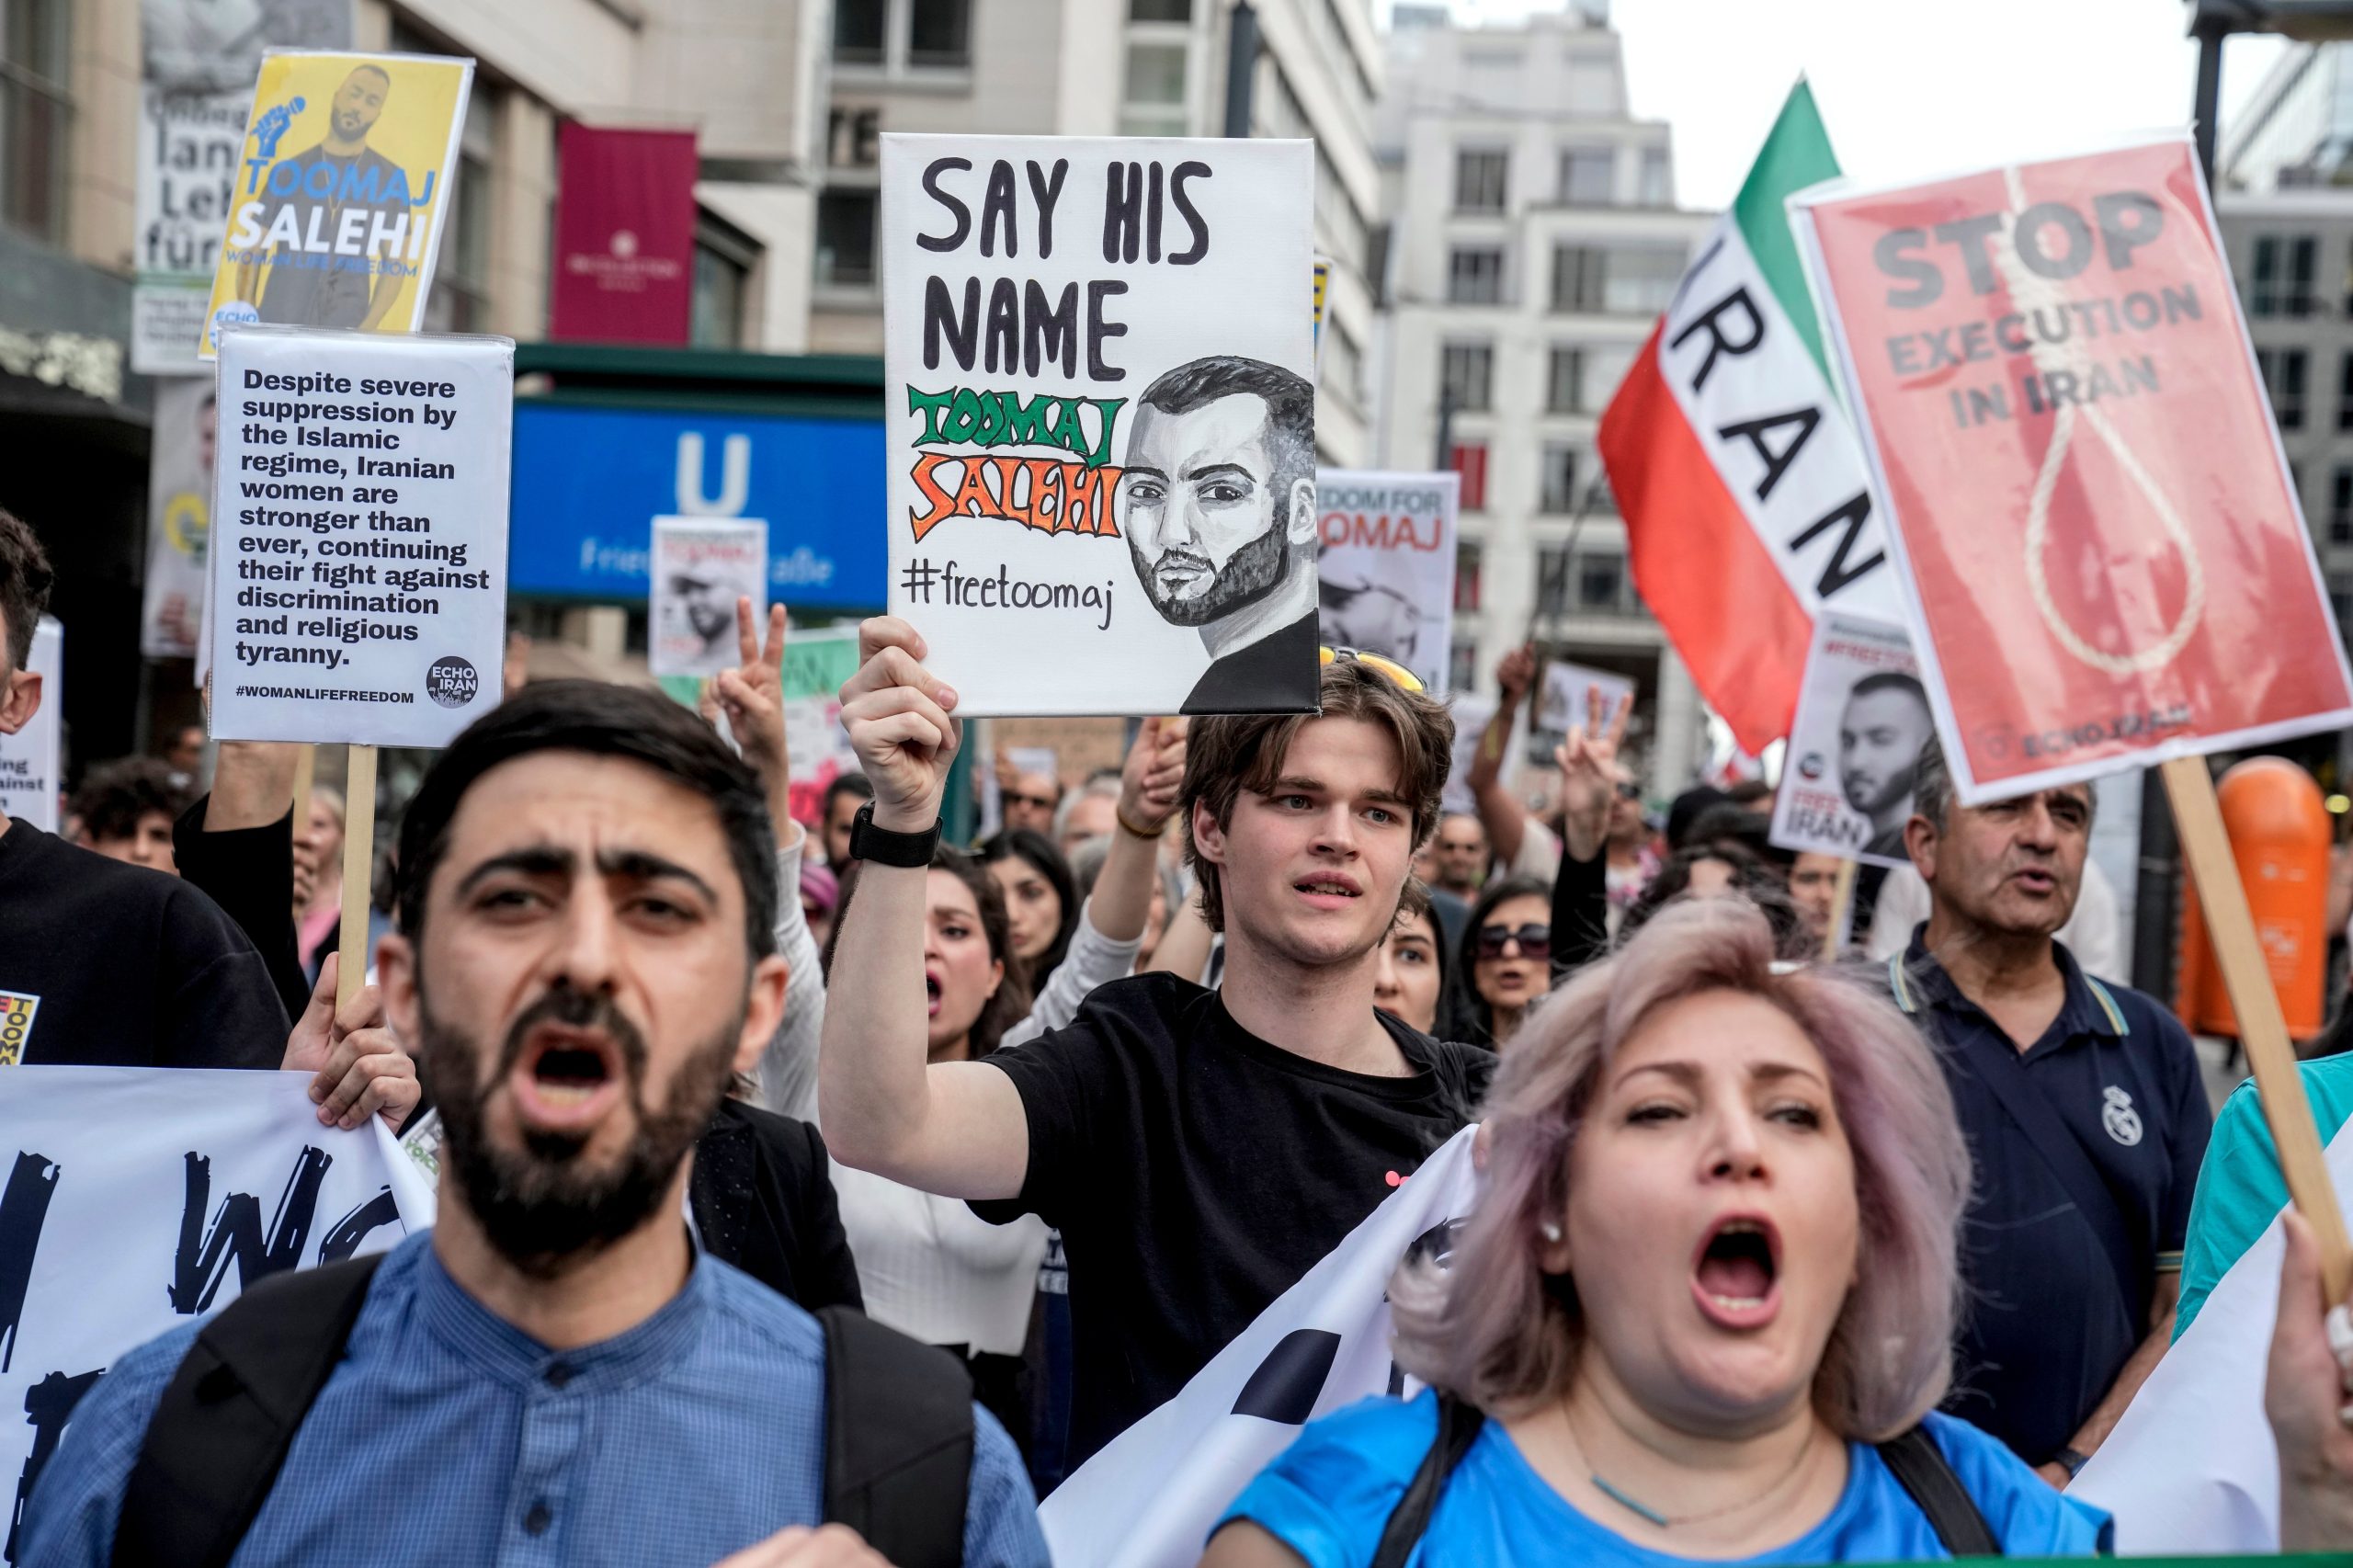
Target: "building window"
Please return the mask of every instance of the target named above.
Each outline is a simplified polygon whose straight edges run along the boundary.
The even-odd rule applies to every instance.
[[[2316,241],[2311,236],[2260,235],[2256,239],[2254,276],[2249,304],[2250,314],[2258,317],[2284,316],[2300,319],[2312,313],[2313,301],[2313,289],[2316,258]]]
[[[2353,431],[2353,351],[2341,355],[2340,371],[2339,404],[2336,413],[2336,428],[2339,432]]]
[[[964,71],[970,68],[972,0],[838,0],[834,8],[833,60],[837,65],[879,68],[890,74]]]
[[[1576,605],[1581,611],[1620,611],[1626,608],[1626,581],[1623,558],[1616,554],[1582,554],[1575,562]]]
[[[0,223],[52,244],[63,240],[66,217],[66,162],[72,106],[67,85],[69,0],[0,0]]]
[[[1492,347],[1484,344],[1448,344],[1442,350],[1441,381],[1444,393],[1456,412],[1486,412],[1492,408]]]
[[[1187,89],[1188,45],[1182,41],[1135,40],[1127,46],[1125,87],[1120,127],[1123,135],[1182,136],[1188,129]]]
[[[1556,245],[1553,253],[1550,306],[1555,312],[1595,313],[1602,309],[1602,291],[1606,275],[1604,253],[1597,249],[1570,245]]]
[[[2303,427],[2308,353],[2302,349],[2258,348],[2257,362],[2271,400],[2278,426],[2281,431],[2297,430]]]
[[[452,217],[427,301],[425,322],[427,330],[462,333],[483,331],[488,327],[494,200],[493,167],[496,161],[495,131],[496,101],[492,89],[477,79],[462,128]]]
[[[1473,688],[1476,681],[1478,647],[1474,640],[1458,640],[1449,648],[1449,682],[1450,690],[1468,691]]]
[[[837,63],[879,65],[884,62],[887,0],[835,0],[833,57]]]
[[[1454,204],[1459,212],[1500,213],[1506,210],[1508,154],[1504,151],[1465,149],[1458,152]]]
[[[1627,579],[1623,556],[1614,551],[1579,552],[1573,558],[1565,545],[1542,547],[1539,551],[1537,596],[1539,614],[1558,617],[1568,613],[1614,615],[1633,614],[1640,608]]]
[[[2353,545],[2353,467],[2339,465],[2334,470],[2326,540],[2332,545]]]
[[[1587,412],[1583,397],[1584,353],[1581,348],[1555,347],[1549,352],[1546,410],[1555,414],[1572,414]]]
[[[757,244],[733,227],[706,217],[698,222],[694,256],[693,288],[689,341],[696,347],[738,348],[745,346],[745,307],[752,273],[761,252]]]
[[[1502,302],[1502,281],[1504,253],[1500,247],[1457,247],[1452,251],[1449,263],[1449,302],[1470,304],[1495,304]]]
[[[1672,207],[1674,203],[1671,158],[1667,148],[1644,148],[1642,154],[1638,199],[1645,207]]]
[[[1686,261],[1680,248],[1645,247],[1608,252],[1607,274],[1602,290],[1603,309],[1609,313],[1649,316],[1665,312],[1679,284]]]
[[[1148,22],[1190,23],[1192,9],[1192,0],[1130,0],[1129,17],[1131,21]]]
[[[1452,607],[1456,612],[1469,613],[1480,610],[1482,596],[1482,546],[1475,540],[1460,540],[1457,549],[1456,574]]]
[[[1455,442],[1450,449],[1449,465],[1460,477],[1460,506],[1467,511],[1483,511],[1488,461],[1488,448],[1484,441]]]
[[[1546,514],[1562,515],[1573,513],[1576,506],[1578,455],[1576,449],[1566,444],[1548,444],[1543,449],[1541,460],[1540,510]]]
[[[2333,613],[2339,625],[2341,638],[2346,636],[2347,627],[2353,627],[2353,574],[2331,572],[2326,579],[2329,598]]]
[[[1560,158],[1558,198],[1563,203],[1580,206],[1604,206],[1612,204],[1614,198],[1616,153],[1611,147],[1563,149]]]
[[[967,69],[971,62],[972,0],[911,0],[907,62],[913,69]]]
[[[1539,614],[1549,617],[1564,614],[1568,604],[1567,585],[1569,567],[1568,553],[1564,546],[1540,547],[1538,554],[1537,608]]]
[[[1630,366],[1635,349],[1626,345],[1555,347],[1551,349],[1548,366],[1546,411],[1552,414],[1590,415],[1602,412]]]
[[[840,187],[821,191],[818,202],[815,250],[816,282],[839,288],[870,288],[876,283],[875,249],[878,192],[873,187]]]

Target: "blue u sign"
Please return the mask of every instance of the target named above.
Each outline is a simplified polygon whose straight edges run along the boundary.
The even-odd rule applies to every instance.
[[[881,608],[885,601],[884,466],[881,420],[637,411],[519,402],[515,409],[509,576],[514,592],[618,601],[645,599],[653,517],[666,514],[760,517],[768,523],[770,597],[798,607],[847,610]]]

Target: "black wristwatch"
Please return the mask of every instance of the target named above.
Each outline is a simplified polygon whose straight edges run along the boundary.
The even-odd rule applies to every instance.
[[[2077,1476],[2088,1462],[2089,1457],[2069,1447],[2063,1447],[2052,1456],[2053,1461],[2059,1464],[2067,1473],[2071,1481]]]
[[[849,835],[848,855],[852,860],[869,861],[886,867],[918,869],[928,868],[942,836],[942,824],[938,819],[926,833],[895,832],[880,828],[873,824],[874,803],[870,801],[861,805],[855,816]]]

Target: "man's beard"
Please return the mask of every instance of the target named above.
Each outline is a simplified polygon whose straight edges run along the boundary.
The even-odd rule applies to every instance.
[[[1154,578],[1159,566],[1174,557],[1199,562],[1206,570],[1208,559],[1195,551],[1171,548],[1155,562],[1146,562],[1131,538],[1131,547],[1141,583],[1161,618],[1176,626],[1199,627],[1219,619],[1268,596],[1283,580],[1289,562],[1289,544],[1283,521],[1279,516],[1265,532],[1234,552],[1206,591],[1189,599],[1164,597]]]
[[[363,138],[369,127],[358,114],[339,113],[335,116],[335,131],[339,139],[348,141]]]
[[[484,1083],[477,1042],[435,1018],[419,998],[425,1058],[435,1084],[454,1092],[441,1103],[443,1164],[458,1176],[469,1210],[494,1249],[519,1271],[536,1278],[552,1278],[637,1230],[665,1198],[678,1168],[717,1109],[729,1079],[744,1015],[689,1054],[671,1078],[665,1105],[650,1109],[644,1096],[647,1054],[642,1034],[608,998],[559,986],[525,1010],[509,1028],[494,1073]],[[547,1023],[599,1030],[611,1039],[621,1057],[635,1130],[627,1146],[603,1168],[587,1168],[585,1139],[526,1131],[521,1152],[493,1146],[483,1132],[483,1102],[506,1083],[533,1028]]]

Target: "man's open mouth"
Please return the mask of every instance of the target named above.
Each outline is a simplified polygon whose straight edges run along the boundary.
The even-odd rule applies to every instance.
[[[582,1131],[596,1125],[619,1096],[625,1074],[619,1047],[604,1032],[549,1024],[532,1030],[510,1074],[509,1082],[519,1119],[529,1131]]]
[[[1318,873],[1293,881],[1294,891],[1315,902],[1319,907],[1333,908],[1341,907],[1362,896],[1362,888],[1356,880],[1342,873]]]
[[[1777,1314],[1779,1238],[1771,1221],[1760,1216],[1729,1215],[1719,1221],[1700,1244],[1692,1271],[1692,1288],[1704,1314],[1723,1326],[1743,1328],[1761,1326]]]

